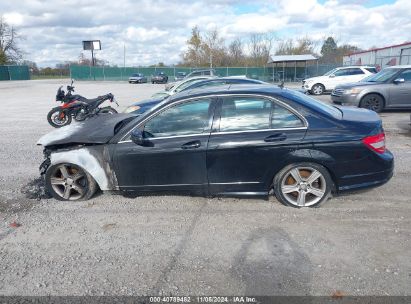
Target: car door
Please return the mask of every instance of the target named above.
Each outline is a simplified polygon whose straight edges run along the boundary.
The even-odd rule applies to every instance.
[[[386,106],[401,107],[411,107],[411,69],[407,69],[403,71],[394,79],[403,79],[405,82],[394,82],[390,84],[389,95],[389,99]]]
[[[343,84],[349,82],[348,80],[347,82],[348,75],[347,75],[349,70],[348,68],[344,68],[338,70],[331,75],[330,75],[328,80],[327,81],[326,88],[327,90],[331,90],[335,88],[336,85]]]
[[[269,185],[272,181],[272,174],[284,166],[287,155],[298,148],[299,143],[304,137],[307,127],[305,119],[284,103],[270,98],[256,95],[240,95],[236,96],[229,96],[221,98],[218,109],[218,113],[216,112],[207,152],[207,168],[210,193],[227,193],[246,192],[260,194],[267,191]]]
[[[214,110],[214,102],[212,98],[200,98],[192,100],[182,101],[163,108],[140,123],[136,128],[142,131],[145,137],[145,145],[138,145],[131,141],[129,136],[115,146],[115,154],[116,174],[120,188],[124,190],[146,190],[150,191],[157,190],[205,190],[207,186],[206,159],[206,151]]]

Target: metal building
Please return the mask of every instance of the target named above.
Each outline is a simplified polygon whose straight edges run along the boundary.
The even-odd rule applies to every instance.
[[[373,65],[379,68],[383,68],[388,66],[399,65],[407,65],[411,64],[411,42],[395,45],[379,48],[370,49],[370,50],[352,53],[348,55],[343,57],[343,65]]]

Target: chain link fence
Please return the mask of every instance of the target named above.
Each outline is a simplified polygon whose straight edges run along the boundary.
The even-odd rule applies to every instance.
[[[0,81],[11,80],[29,80],[30,78],[29,66],[22,66],[4,65],[0,65]]]
[[[246,76],[250,78],[257,79],[264,81],[272,82],[287,81],[285,82],[300,81],[305,78],[321,75],[340,65],[313,65],[311,66],[277,66],[255,67],[217,67],[213,68],[218,76],[224,77],[229,76]],[[72,65],[70,67],[70,75],[73,79],[80,80],[113,81],[127,81],[130,76],[134,73],[141,73],[148,78],[149,83],[151,81],[151,77],[161,72],[165,73],[169,77],[169,81],[173,81],[179,72],[189,73],[196,70],[210,69],[206,67],[202,68],[182,67],[127,67],[123,68],[119,67],[103,67]]]

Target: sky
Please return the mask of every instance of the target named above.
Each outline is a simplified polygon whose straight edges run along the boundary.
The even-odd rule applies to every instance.
[[[275,0],[236,1],[232,0],[209,0],[205,1],[193,0],[118,0],[112,1],[90,0],[1,0],[0,5],[0,13],[7,22],[15,27],[24,38],[18,44],[25,53],[25,59],[36,62],[40,67],[53,66],[57,63],[77,60],[82,50],[82,40],[101,40],[102,50],[96,52],[97,58],[107,60],[109,64],[123,66],[124,47],[126,48],[126,66],[142,66],[163,62],[167,64],[177,64],[181,59],[181,55],[186,49],[186,42],[190,36],[192,27],[198,25],[202,33],[217,28],[227,42],[240,37],[246,46],[250,33],[270,33],[275,35],[277,44],[282,40],[307,36],[315,40],[320,49],[323,40],[330,35],[336,37],[339,43],[349,43],[364,49],[372,47],[381,47],[411,41],[411,0]],[[85,52],[85,56],[91,56],[89,52]]]

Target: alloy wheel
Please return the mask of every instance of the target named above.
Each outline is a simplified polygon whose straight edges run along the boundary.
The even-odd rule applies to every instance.
[[[50,178],[50,182],[51,186],[57,195],[66,200],[77,200],[83,197],[86,193],[88,188],[88,184],[86,175],[81,169],[76,166],[65,164],[61,164],[56,167],[52,174]]]
[[[281,182],[281,191],[286,200],[291,204],[298,207],[309,207],[319,202],[323,198],[326,193],[326,181],[321,172],[313,168],[307,167],[296,167],[289,170],[284,176]]]
[[[322,85],[314,85],[312,89],[313,94],[317,95],[321,95],[323,93],[323,89]]]
[[[380,103],[381,101],[375,96],[368,96],[364,101],[364,105],[363,107],[367,109],[372,110],[377,112],[380,108]]]

